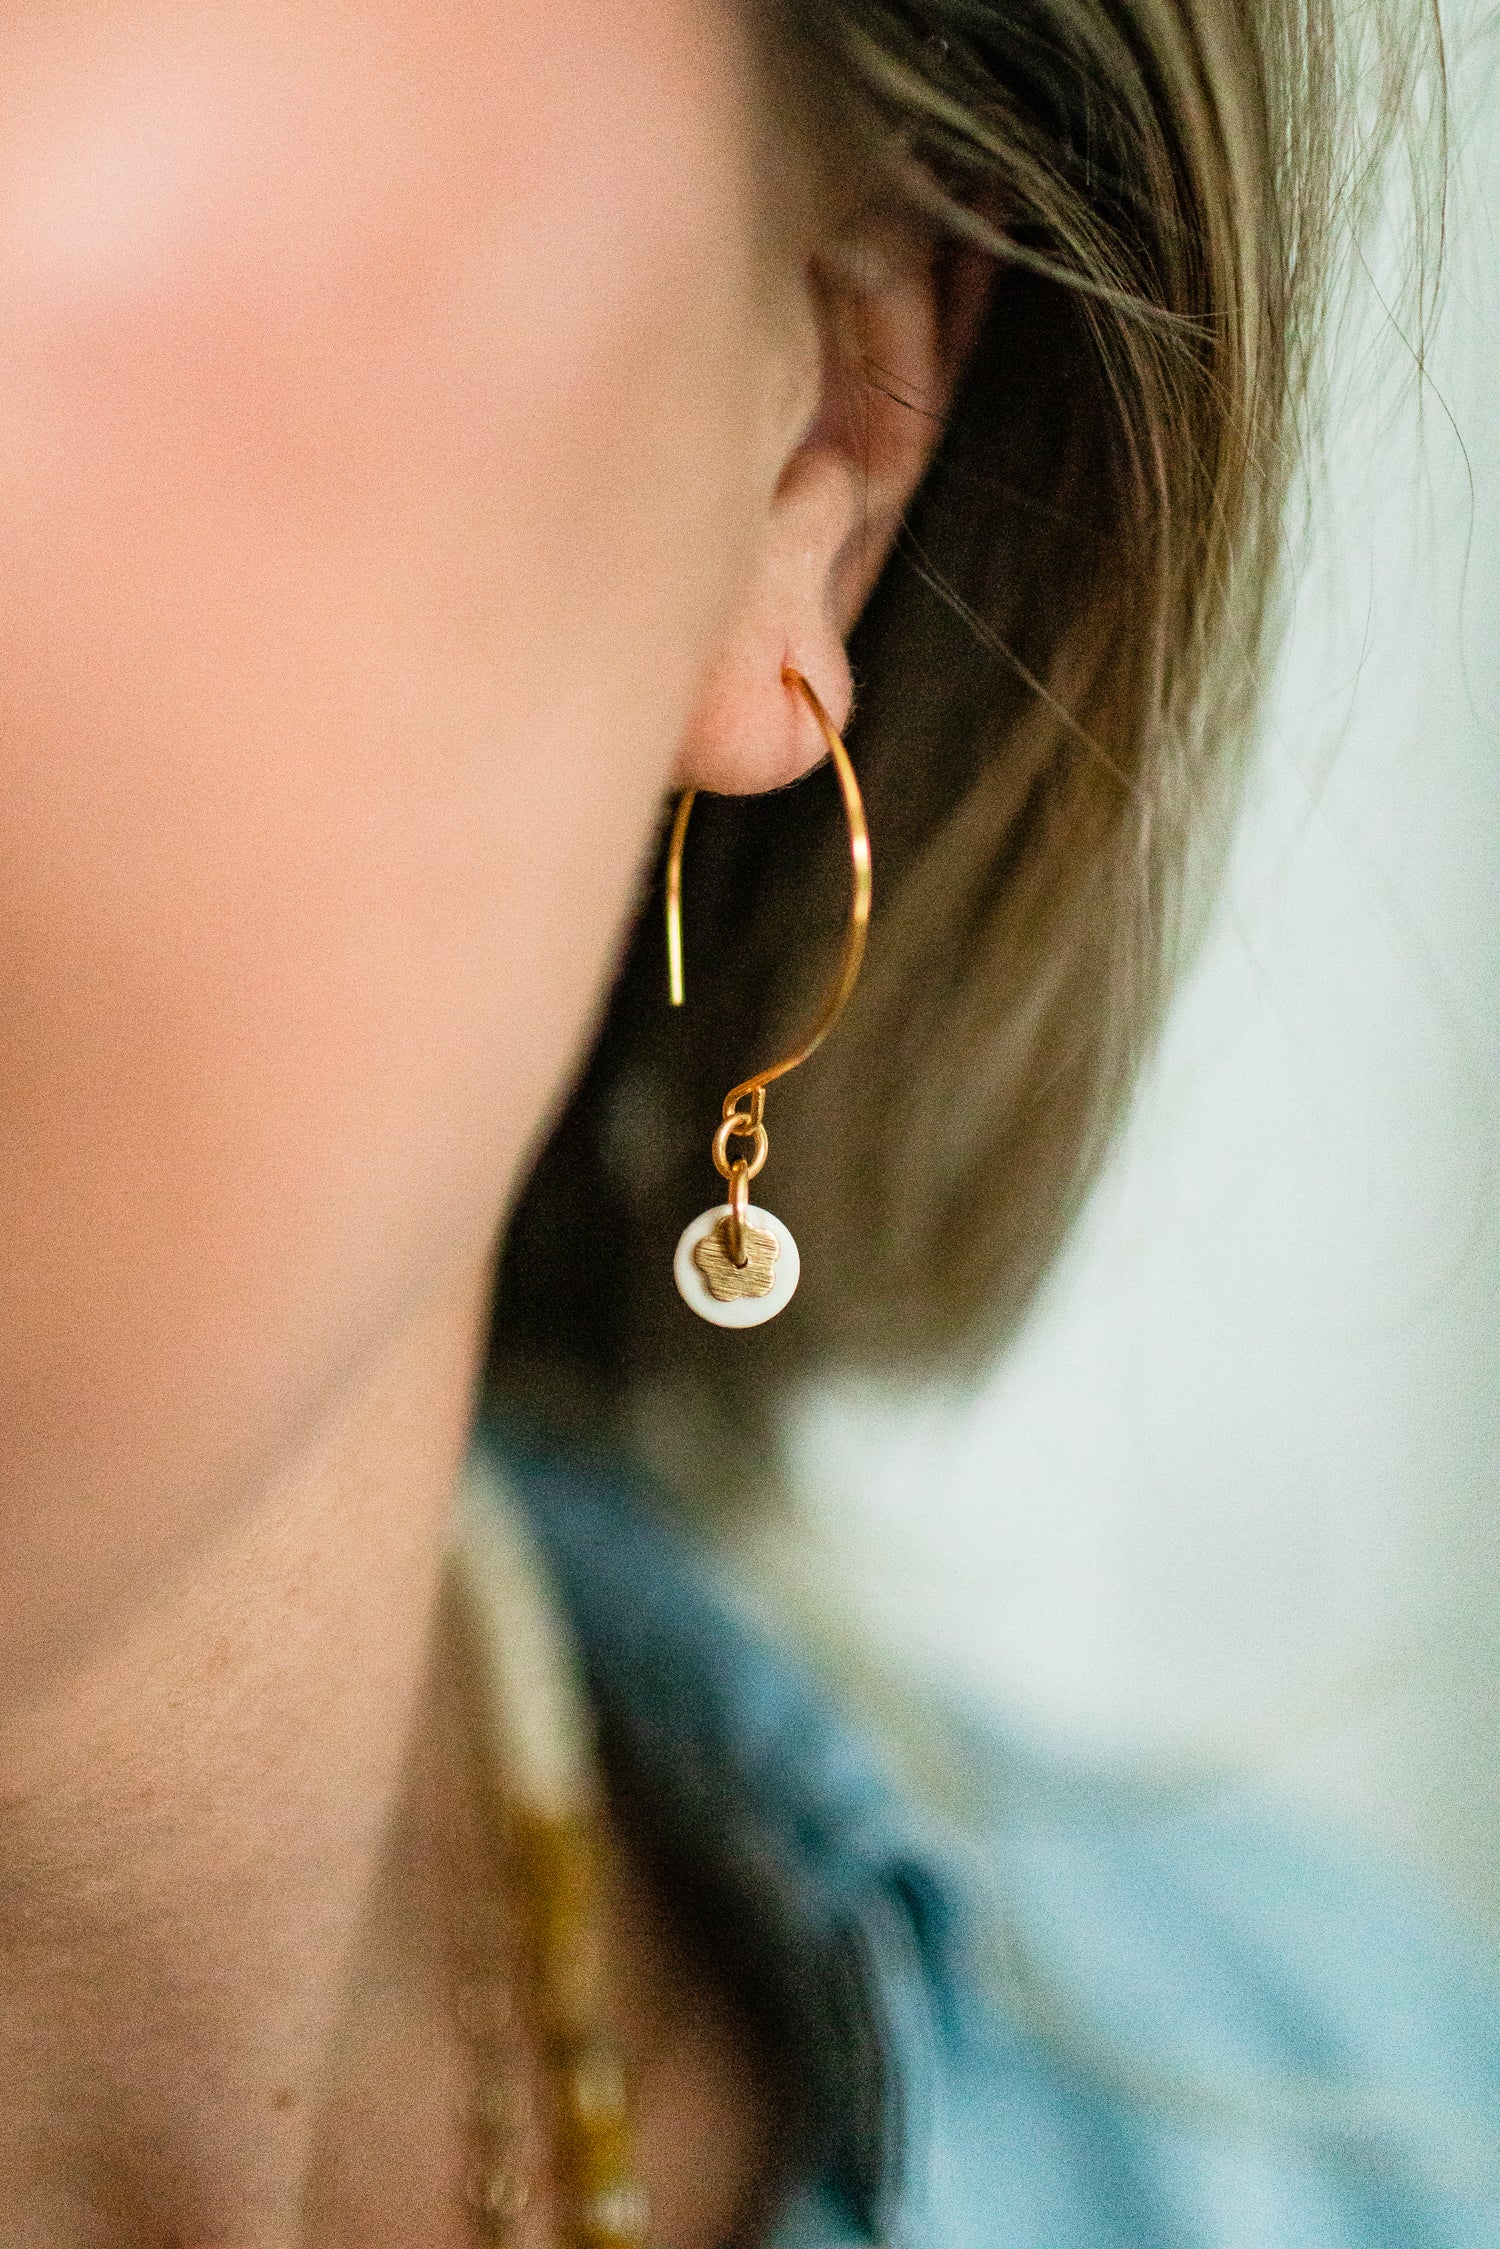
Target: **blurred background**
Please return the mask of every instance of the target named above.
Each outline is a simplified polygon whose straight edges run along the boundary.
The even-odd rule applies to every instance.
[[[761,1562],[836,1594],[881,1646],[921,1673],[985,1697],[1034,1737],[1168,1773],[1244,1775],[1384,1840],[1500,1930],[1500,513],[1500,88],[1494,39],[1475,13],[1448,22],[1456,133],[1440,306],[1419,367],[1400,290],[1400,224],[1361,253],[1333,361],[1333,417],[1264,744],[1222,901],[1124,1143],[1027,1334],[979,1392],[827,1390],[804,1400],[793,1428],[804,1518],[798,1539]]]

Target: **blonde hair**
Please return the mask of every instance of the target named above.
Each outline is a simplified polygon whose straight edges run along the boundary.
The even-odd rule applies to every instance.
[[[685,918],[691,1001],[681,1016],[664,1006],[656,874],[588,1067],[512,1215],[497,1295],[489,1375],[501,1406],[655,1455],[681,1483],[704,1489],[727,1462],[750,1460],[778,1385],[813,1368],[947,1365],[992,1350],[1024,1313],[1108,1146],[1217,855],[1262,674],[1279,535],[1324,279],[1331,218],[1358,167],[1343,125],[1333,0],[763,0],[769,79],[845,213],[896,214],[995,266],[988,310],[933,463],[852,644],[858,702],[851,738],[874,834],[878,902],[864,981],[835,1039],[776,1095],[773,1202],[803,1247],[800,1296],[767,1328],[725,1336],[684,1314],[669,1280],[676,1233],[716,1192],[705,1154],[723,1091],[776,1049],[826,976],[845,905],[840,809],[826,778],[768,798],[708,803],[697,813]]]

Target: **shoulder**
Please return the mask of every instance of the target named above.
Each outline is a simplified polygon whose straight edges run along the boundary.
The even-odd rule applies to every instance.
[[[1500,1967],[1491,1948],[1362,1844],[1329,1837],[1239,1785],[1153,1788],[1035,1756],[983,1717],[910,1694],[885,1698],[879,1728],[958,1904],[940,1972],[945,2013],[943,2084],[926,2128],[949,2152],[927,2165],[953,2215],[947,2239],[998,2249],[1166,2249],[1496,2249],[1500,2242]]]
[[[926,1943],[926,1967],[938,2001],[936,2036],[915,2042],[909,2176],[928,2208],[906,2231],[950,2249],[1377,2249],[1500,2249],[1500,1962],[1493,1947],[1357,1838],[1333,1835],[1235,1781],[1160,1787],[1035,1752],[989,1715],[896,1679],[785,1574],[755,1575],[746,1593],[765,1630],[785,1635],[879,1753],[911,1824],[906,1856],[948,1904]]]

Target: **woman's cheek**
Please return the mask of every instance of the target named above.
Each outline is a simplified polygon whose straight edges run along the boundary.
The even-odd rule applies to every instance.
[[[0,59],[0,1286],[0,1583],[65,1584],[69,1551],[122,1578],[130,1544],[189,1537],[211,1495],[254,1490],[356,1366],[454,1266],[481,1250],[587,1032],[697,681],[753,548],[764,372],[733,100],[696,51],[664,82],[653,42],[668,8],[558,9],[550,37],[493,62],[498,96],[481,101],[452,41],[461,18],[515,34],[524,10],[443,8],[52,10]]]

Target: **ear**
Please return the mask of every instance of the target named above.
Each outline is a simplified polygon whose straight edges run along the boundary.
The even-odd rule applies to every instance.
[[[802,700],[783,685],[784,666],[804,673],[841,730],[852,705],[852,683],[844,645],[897,535],[902,515],[937,445],[952,387],[976,326],[984,289],[975,278],[955,289],[951,270],[939,271],[931,243],[864,241],[836,261],[824,260],[807,275],[804,311],[816,323],[818,396],[778,465],[750,585],[718,658],[710,669],[685,736],[676,781],[722,793],[751,793],[787,783],[819,761],[826,747]]]

